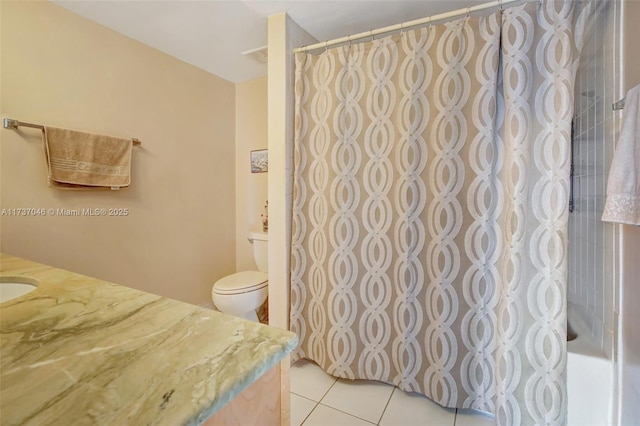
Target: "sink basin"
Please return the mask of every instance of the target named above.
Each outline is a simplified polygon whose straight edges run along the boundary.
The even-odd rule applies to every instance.
[[[37,289],[39,282],[30,278],[22,277],[14,277],[2,276],[0,279],[0,303],[6,302],[21,296]]]

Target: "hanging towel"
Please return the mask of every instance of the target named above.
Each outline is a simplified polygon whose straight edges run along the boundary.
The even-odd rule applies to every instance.
[[[44,146],[48,169],[49,185],[62,189],[117,189],[128,186],[130,182],[131,159],[133,140],[92,134],[83,132],[44,126]]]
[[[605,205],[602,217],[603,221],[635,225],[640,225],[640,85],[629,90],[626,96],[622,117],[622,124],[617,145],[614,154],[608,178]]]

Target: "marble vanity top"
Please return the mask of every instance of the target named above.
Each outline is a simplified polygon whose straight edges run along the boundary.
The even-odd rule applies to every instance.
[[[297,337],[293,333],[107,282],[0,253],[0,276],[26,277],[40,283],[37,290],[0,305],[0,421],[3,425],[34,424],[161,425],[200,424],[288,354],[297,345]]]

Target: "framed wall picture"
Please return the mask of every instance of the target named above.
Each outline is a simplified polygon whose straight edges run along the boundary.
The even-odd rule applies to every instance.
[[[268,172],[268,152],[267,148],[262,150],[257,150],[251,151],[251,173],[259,173]]]

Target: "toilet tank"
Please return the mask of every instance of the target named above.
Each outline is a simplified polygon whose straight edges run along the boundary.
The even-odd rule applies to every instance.
[[[252,240],[253,247],[254,259],[259,271],[268,272],[268,234],[261,232],[251,232],[249,239]]]

